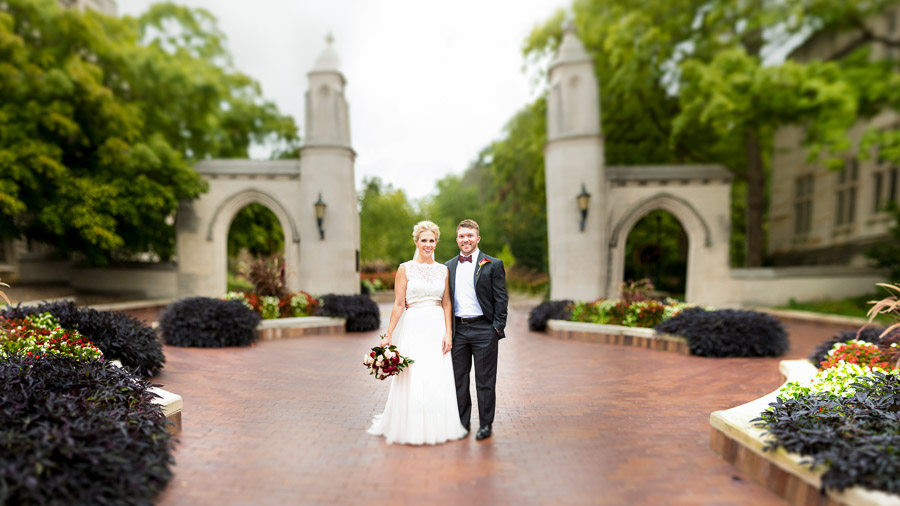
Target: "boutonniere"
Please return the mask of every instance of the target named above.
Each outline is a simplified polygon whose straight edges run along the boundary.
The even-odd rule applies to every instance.
[[[479,262],[477,272],[476,270],[476,275],[478,275],[483,266],[491,262],[491,260],[487,258],[484,258]]]

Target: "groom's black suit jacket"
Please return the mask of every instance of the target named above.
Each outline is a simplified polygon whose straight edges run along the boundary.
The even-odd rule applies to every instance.
[[[475,267],[474,282],[476,297],[484,315],[492,324],[501,339],[505,336],[505,328],[507,320],[508,306],[508,296],[506,288],[506,278],[505,269],[501,260],[487,255],[480,251],[478,257],[475,261]],[[459,262],[458,255],[445,263],[449,270],[449,285],[451,296],[455,297],[455,284],[457,267]],[[481,266],[481,262],[486,259],[490,261]]]

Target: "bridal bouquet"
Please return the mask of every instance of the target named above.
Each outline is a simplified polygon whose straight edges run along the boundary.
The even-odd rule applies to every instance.
[[[393,345],[385,347],[377,346],[372,348],[371,352],[364,357],[363,365],[374,375],[380,380],[399,374],[405,368],[414,362],[414,360],[402,356],[396,351],[397,347]]]

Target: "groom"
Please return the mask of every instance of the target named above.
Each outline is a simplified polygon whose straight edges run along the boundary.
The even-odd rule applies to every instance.
[[[476,435],[477,441],[491,437],[496,397],[495,391],[498,355],[498,341],[503,338],[507,317],[508,297],[506,289],[505,270],[502,261],[478,251],[479,227],[475,220],[462,220],[457,229],[457,240],[460,250],[460,255],[446,262],[449,272],[449,284],[455,316],[453,326],[452,357],[461,424],[469,431],[472,405],[469,386],[470,371],[474,360],[480,427]]]

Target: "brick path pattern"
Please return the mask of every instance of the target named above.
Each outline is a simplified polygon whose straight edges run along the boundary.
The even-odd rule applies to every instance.
[[[391,445],[365,432],[372,417],[384,407],[389,385],[369,377],[360,362],[366,350],[378,342],[378,332],[265,341],[250,348],[210,349],[165,348],[167,363],[163,373],[153,381],[184,397],[183,428],[176,450],[175,476],[157,502],[162,505],[403,504],[784,504],[781,500],[740,473],[709,450],[709,412],[742,404],[770,392],[781,383],[776,359],[709,359],[643,349],[555,339],[527,330],[527,310],[512,310],[508,338],[501,341],[498,380],[498,404],[493,437],[478,443],[472,434],[464,440],[431,447]],[[804,358],[816,343],[834,334],[834,328],[797,323],[788,325],[793,348],[786,358]]]

